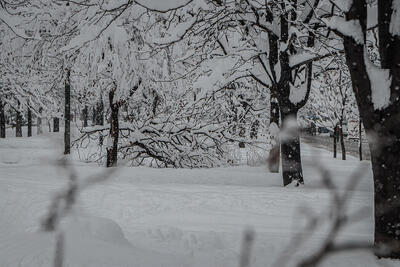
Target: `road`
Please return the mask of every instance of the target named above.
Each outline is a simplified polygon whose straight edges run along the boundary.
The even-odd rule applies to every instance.
[[[302,137],[302,141],[313,146],[323,148],[333,152],[333,138],[328,136],[313,136],[305,135],[303,136]],[[359,156],[358,145],[358,141],[356,140],[349,140],[345,139],[345,145],[346,153],[358,158]],[[369,149],[368,144],[365,139],[365,141],[363,141],[363,160],[370,160],[370,153]],[[337,145],[338,150],[337,151],[339,159],[341,156],[341,150],[340,143],[339,141]]]

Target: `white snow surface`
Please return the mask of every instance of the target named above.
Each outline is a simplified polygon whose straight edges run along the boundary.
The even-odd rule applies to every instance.
[[[292,55],[289,58],[289,64],[291,67],[302,64],[317,57],[316,53],[312,53],[307,51]]]
[[[390,29],[391,33],[395,36],[400,36],[400,1],[394,1],[392,2],[393,12],[391,18]]]
[[[163,1],[155,0],[136,0],[135,2],[139,3],[139,4],[144,6],[149,9],[158,11],[163,12],[179,8],[180,7],[184,6],[193,1],[194,0],[161,0]]]
[[[341,11],[345,12],[349,11],[353,2],[353,0],[334,0],[331,2],[335,3],[336,6],[340,8]]]
[[[1,8],[0,11],[0,21],[5,24],[17,35],[26,39],[35,39],[30,36],[27,36],[24,31],[18,27],[19,25],[19,21],[16,16],[14,16],[6,11],[5,9]],[[35,38],[37,37],[36,35]]]
[[[392,81],[389,69],[383,69],[373,64],[369,59],[367,54],[365,52],[364,56],[364,60],[366,65],[366,69],[371,83],[371,95],[373,104],[375,109],[377,110],[385,108],[390,104],[390,91],[391,81]]]
[[[56,237],[61,231],[64,235],[64,266],[208,266],[238,266],[243,231],[249,228],[255,231],[255,239],[251,253],[251,266],[285,266],[275,262],[280,257],[288,260],[288,266],[293,266],[296,261],[313,252],[326,234],[329,220],[323,220],[305,243],[288,254],[282,254],[296,233],[301,233],[308,217],[307,209],[328,219],[331,195],[323,186],[317,168],[321,164],[331,171],[338,188],[344,188],[354,170],[364,168],[363,176],[353,195],[349,210],[350,214],[358,209],[372,206],[373,200],[371,171],[368,163],[361,164],[354,158],[344,161],[332,159],[329,152],[302,144],[305,183],[304,187],[282,188],[280,175],[268,173],[267,168],[243,166],[211,169],[162,169],[121,167],[109,181],[99,184],[82,192],[72,213],[62,220],[57,233],[45,233],[39,230],[41,220],[46,213],[51,197],[67,184],[66,172],[55,166],[54,160],[61,158],[62,134],[51,133],[40,137],[0,139],[0,266],[53,266]],[[380,262],[370,253],[363,250],[331,256],[321,266],[348,267],[380,266]],[[364,219],[351,225],[337,238],[341,241],[350,240],[362,240],[371,241],[373,237],[373,220],[371,209]],[[79,162],[72,154],[72,164],[81,179],[102,170],[97,165]],[[384,260],[385,266],[396,266],[394,262]]]
[[[356,42],[360,44],[364,44],[364,39],[362,31],[360,24],[358,20],[352,20],[348,21],[344,18],[336,16],[337,17],[333,17],[330,19],[324,19],[324,20],[329,28],[339,31],[341,33],[346,36],[352,37]]]
[[[290,91],[289,98],[290,102],[294,104],[298,104],[299,102],[303,101],[306,96],[307,92],[307,82],[304,82],[299,85],[300,86],[295,86],[291,85],[290,87]]]

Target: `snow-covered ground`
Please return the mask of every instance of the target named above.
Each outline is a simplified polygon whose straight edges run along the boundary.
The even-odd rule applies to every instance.
[[[351,157],[346,161],[332,159],[329,152],[302,144],[305,186],[300,188],[282,188],[280,175],[268,173],[266,166],[256,167],[243,166],[228,168],[206,169],[154,169],[142,167],[136,168],[123,167],[113,174],[112,179],[83,191],[71,215],[64,219],[59,228],[63,230],[65,243],[63,247],[64,266],[228,266],[238,266],[244,230],[251,229],[255,232],[255,238],[251,251],[251,266],[285,266],[281,259],[287,261],[288,266],[315,251],[328,229],[331,194],[324,188],[318,166],[324,166],[331,172],[334,182],[339,188],[344,188],[354,172],[360,168],[365,170],[351,200],[350,214],[362,208],[372,207],[373,198],[370,165],[366,161],[361,167],[358,160]],[[0,266],[53,266],[56,234],[40,232],[40,223],[48,209],[52,196],[67,183],[67,173],[56,166],[55,161],[62,157],[62,134],[46,134],[40,137],[0,139]],[[395,262],[378,260],[370,252],[359,251],[345,253],[329,257],[321,266],[399,266]],[[369,208],[363,219],[350,225],[340,236],[340,240],[372,240],[373,227],[372,208]],[[286,254],[282,254],[293,242],[293,237],[302,231],[312,211],[327,219],[319,223],[307,241]],[[105,170],[97,165],[80,162],[75,159],[71,163],[81,179]]]

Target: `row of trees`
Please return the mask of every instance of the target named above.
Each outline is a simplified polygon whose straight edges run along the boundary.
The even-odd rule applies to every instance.
[[[257,137],[258,129],[266,129],[268,117],[272,123],[284,129],[290,129],[299,112],[309,99],[313,86],[323,90],[324,99],[341,95],[331,115],[332,127],[342,127],[344,106],[351,97],[349,90],[352,86],[359,113],[368,136],[375,184],[375,243],[390,248],[390,257],[400,257],[400,250],[397,193],[400,186],[400,164],[397,159],[400,151],[400,133],[396,124],[400,108],[398,92],[400,85],[400,57],[396,52],[400,47],[399,18],[400,6],[396,0],[311,1],[289,0],[254,1],[250,0],[225,1],[187,0],[150,1],[132,0],[119,1],[77,0],[35,1],[1,2],[1,34],[0,122],[4,121],[4,105],[21,115],[27,108],[39,118],[45,116],[60,117],[60,106],[64,103],[65,139],[65,154],[71,153],[70,119],[71,106],[82,110],[85,126],[91,109],[96,126],[83,128],[72,144],[90,146],[86,141],[96,139],[95,144],[106,149],[97,153],[97,159],[105,157],[107,166],[115,166],[119,157],[153,165],[181,167],[207,167],[230,161],[225,156],[231,142],[251,143],[251,137]],[[290,133],[283,138],[271,133],[275,143],[280,142],[283,185],[304,183],[298,131],[285,131]],[[322,103],[314,93],[315,102]]]
[[[187,75],[186,70],[196,65],[201,59],[184,57],[191,52],[188,42],[165,46],[156,45],[154,41],[161,40],[168,29],[166,25],[153,26],[161,21],[167,22],[163,15],[148,12],[147,8],[142,7],[123,13],[119,8],[106,10],[104,5],[95,2],[91,5],[72,5],[67,1],[57,1],[49,3],[33,2],[14,5],[4,3],[5,10],[10,16],[5,18],[2,30],[6,36],[16,33],[17,37],[9,38],[4,44],[11,44],[14,39],[19,41],[18,55],[11,51],[6,57],[9,68],[16,69],[25,64],[27,71],[18,76],[10,70],[5,70],[2,98],[10,109],[14,107],[13,103],[18,100],[19,115],[27,108],[33,109],[38,120],[44,117],[54,117],[54,128],[58,128],[60,116],[64,118],[65,134],[65,154],[69,154],[72,145],[82,148],[88,146],[88,141],[101,147],[91,158],[110,166],[116,165],[118,157],[128,159],[137,164],[144,163],[157,166],[192,167],[210,167],[228,162],[227,153],[228,143],[242,141],[249,143],[255,138],[264,116],[261,112],[266,103],[259,94],[266,94],[245,81],[230,84],[223,90],[201,90],[192,86],[200,73],[193,70],[191,76]],[[70,124],[71,109],[82,113],[83,124],[79,134],[71,139]],[[11,21],[17,17],[22,20],[26,16],[28,22],[15,25]],[[18,89],[14,89],[15,80],[22,84]],[[52,11],[48,14],[39,13],[45,8]],[[92,113],[92,128],[87,124]],[[65,108],[64,114],[60,113],[62,104]],[[93,31],[94,35],[88,36],[88,31]]]
[[[353,127],[357,124],[361,126],[358,110],[355,97],[351,87],[351,82],[350,75],[344,61],[344,57],[336,57],[333,59],[324,59],[328,62],[315,74],[308,102],[301,113],[301,117],[308,125],[310,131],[315,131],[319,128],[327,129],[333,137],[333,157],[337,158],[337,141],[340,140],[341,152],[341,156],[342,160],[346,160],[345,135],[345,130],[348,137],[359,139],[359,145],[362,145],[362,137],[359,127]],[[360,158],[362,161],[362,151],[360,151]]]

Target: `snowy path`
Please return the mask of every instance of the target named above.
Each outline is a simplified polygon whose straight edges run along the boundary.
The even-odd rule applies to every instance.
[[[121,168],[112,180],[89,189],[82,194],[74,213],[77,218],[85,215],[89,218],[104,217],[117,223],[133,248],[120,245],[105,237],[104,251],[94,248],[77,248],[75,242],[87,242],[82,236],[72,238],[67,248],[68,266],[237,266],[243,230],[250,227],[256,233],[251,266],[273,266],[274,261],[290,241],[293,235],[301,230],[307,220],[303,207],[309,207],[318,213],[327,214],[329,209],[330,194],[321,184],[318,171],[313,166],[323,165],[333,172],[335,183],[342,189],[359,163],[354,157],[345,162],[331,159],[329,152],[303,145],[303,151],[306,187],[302,188],[282,188],[279,175],[269,174],[264,167],[241,167],[198,170],[188,170],[137,168]],[[53,193],[63,186],[66,180],[64,172],[54,167],[50,159],[56,159],[59,151],[53,149],[56,142],[50,142],[43,138],[35,137],[27,143],[27,139],[18,140],[14,138],[0,141],[0,266],[33,266],[51,266],[54,246],[54,237],[36,233]],[[351,211],[372,205],[372,180],[368,164],[364,165],[365,173],[352,199]],[[356,258],[353,254],[336,256],[329,259],[323,266],[378,266],[374,257],[365,252],[358,252]],[[350,226],[340,238],[355,240],[371,240],[373,229],[371,212],[363,221]],[[326,225],[321,225],[311,240],[292,255],[291,260],[295,260],[313,250],[326,232]],[[98,166],[76,162],[74,166],[83,178],[100,170]],[[40,250],[31,248],[40,245]],[[99,244],[92,240],[88,244]]]

